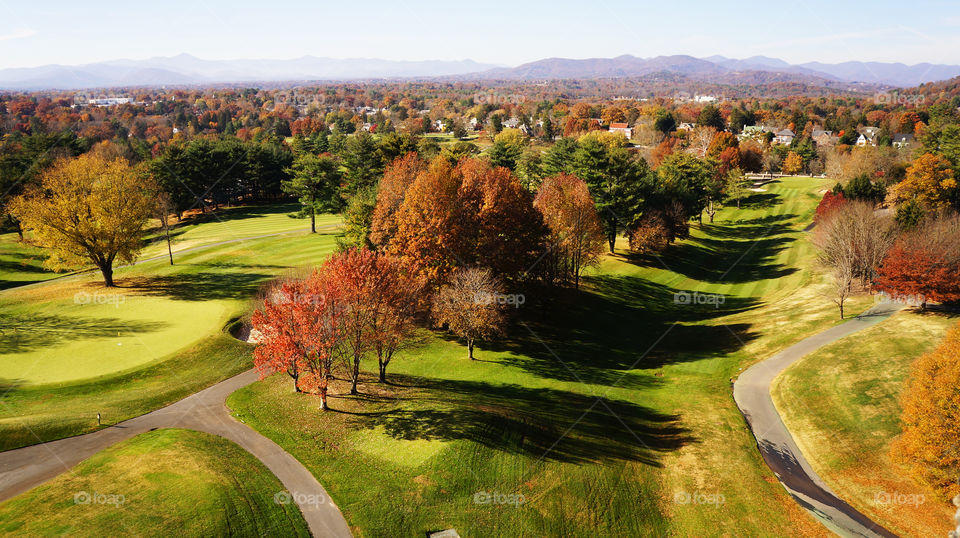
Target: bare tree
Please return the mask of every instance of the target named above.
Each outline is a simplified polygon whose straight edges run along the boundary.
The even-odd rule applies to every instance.
[[[485,268],[467,268],[457,270],[452,276],[448,284],[441,288],[434,300],[433,315],[436,322],[441,325],[445,325],[454,333],[466,340],[468,349],[468,357],[473,360],[474,343],[477,338],[485,338],[503,334],[504,330],[504,316],[501,299],[505,297],[501,286],[490,270]]]

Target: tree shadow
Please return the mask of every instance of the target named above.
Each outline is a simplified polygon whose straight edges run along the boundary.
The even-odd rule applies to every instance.
[[[781,202],[781,195],[774,193],[750,191],[752,194],[740,200],[740,209],[767,209],[773,207]]]
[[[13,315],[0,313],[0,355],[21,353],[44,347],[55,346],[70,340],[93,338],[122,337],[164,329],[168,324],[162,322],[136,321],[102,317],[98,318],[81,317],[51,316],[38,314]]]
[[[353,421],[357,427],[370,429],[380,427],[393,438],[407,440],[466,440],[497,450],[543,460],[573,463],[586,463],[620,460],[659,465],[659,456],[694,441],[689,431],[681,425],[679,416],[667,414],[630,402],[559,390],[469,381],[410,378],[402,382],[416,388],[415,394],[404,399],[406,405],[398,409],[356,414]]]
[[[202,271],[200,272],[127,278],[117,282],[118,286],[146,296],[165,297],[183,301],[203,301],[229,299],[244,300],[254,296],[263,282],[276,276],[270,273],[246,272]],[[242,267],[254,268],[254,266],[237,266]]]

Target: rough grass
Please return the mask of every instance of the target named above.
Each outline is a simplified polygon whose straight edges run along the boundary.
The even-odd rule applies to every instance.
[[[310,536],[307,525],[295,504],[274,503],[274,495],[284,490],[282,485],[263,464],[231,442],[209,434],[175,429],[162,429],[140,435],[97,454],[66,473],[45,484],[0,504],[0,534],[21,536]]]
[[[742,368],[839,321],[834,306],[823,294],[826,287],[814,270],[812,251],[803,232],[825,181],[791,177],[746,200],[741,210],[725,209],[712,225],[695,226],[690,240],[677,244],[660,257],[629,257],[621,250],[586,279],[585,290],[535,306],[541,298],[529,298],[506,340],[481,343],[477,361],[469,361],[460,342],[434,332],[421,347],[405,352],[391,366],[391,384],[362,383],[360,398],[339,394],[330,402],[335,411],[320,415],[315,397],[294,394],[290,380],[279,375],[236,392],[227,402],[237,416],[283,446],[319,476],[360,536],[416,535],[453,526],[463,535],[680,536],[828,535],[826,529],[797,507],[765,466],[731,396],[730,380]],[[719,307],[675,305],[674,294],[680,291],[727,294]],[[475,503],[475,494],[523,495],[525,504]],[[864,308],[870,300],[858,299],[850,311]]]
[[[838,494],[856,508],[896,533],[905,536],[923,536],[948,530],[953,510],[946,499],[941,499],[909,478],[904,470],[892,463],[889,457],[891,443],[900,433],[900,414],[899,397],[912,362],[923,353],[937,345],[949,328],[957,322],[957,316],[911,312],[901,312],[889,320],[823,348],[794,364],[776,379],[772,392],[775,403],[798,444],[813,467]]]

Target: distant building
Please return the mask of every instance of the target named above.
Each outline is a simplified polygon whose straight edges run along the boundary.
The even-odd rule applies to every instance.
[[[694,123],[683,122],[678,125],[677,130],[682,130],[693,131],[696,127]]]
[[[708,95],[696,95],[694,98],[694,102],[699,103],[714,103],[719,100],[717,97]]]
[[[627,123],[611,123],[609,129],[610,132],[615,133],[622,133],[629,141],[632,137],[632,130]]]
[[[515,129],[519,127],[520,123],[518,119],[514,118],[509,119],[502,122],[502,127],[505,128]]]
[[[877,146],[877,136],[879,132],[879,128],[875,127],[865,127],[859,130],[860,134],[856,142],[856,145],[861,147],[866,146]]]
[[[915,138],[913,134],[901,133],[895,133],[892,138],[892,144],[894,147],[901,148],[908,147],[914,142]]]
[[[814,129],[811,137],[817,146],[826,147],[836,145],[840,137],[834,136],[833,132],[828,130]]]
[[[89,99],[87,102],[88,105],[101,107],[112,106],[130,103],[132,99],[123,97],[111,97],[107,98],[101,98]]]
[[[792,130],[788,129],[783,129],[783,130],[776,132],[773,140],[775,144],[788,145],[792,143],[796,135]]]

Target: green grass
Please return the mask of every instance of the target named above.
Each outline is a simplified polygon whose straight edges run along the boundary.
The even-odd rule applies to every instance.
[[[275,376],[234,393],[227,401],[237,416],[284,447],[319,476],[360,536],[410,536],[453,526],[464,536],[510,536],[815,535],[826,531],[788,497],[765,466],[731,396],[730,381],[740,369],[839,321],[802,230],[828,181],[792,178],[769,185],[737,208],[723,209],[713,225],[694,226],[692,239],[673,246],[661,257],[611,256],[587,279],[585,291],[547,302],[531,296],[506,340],[480,343],[479,361],[467,361],[463,345],[440,333],[430,333],[425,344],[400,356],[391,367],[392,384],[362,383],[362,397],[336,396],[330,405],[338,411],[320,414],[316,398],[295,394],[287,377]],[[679,291],[726,294],[721,308],[676,305],[672,297]],[[474,503],[476,492],[524,495],[523,506]],[[684,495],[723,495],[721,506],[675,503]],[[857,299],[849,310],[865,309],[870,300]]]
[[[932,529],[946,526],[952,512],[944,499],[940,499],[914,482],[889,459],[891,442],[900,434],[900,413],[899,398],[911,364],[917,357],[938,344],[948,329],[957,323],[957,317],[931,313],[901,312],[889,320],[825,347],[796,363],[777,378],[771,392],[785,423],[815,470],[843,498],[855,507],[898,534],[911,536],[926,535]],[[927,501],[919,506],[899,506],[882,503],[885,493],[925,495]]]
[[[0,390],[0,448],[5,449],[94,430],[97,411],[111,424],[164,405],[250,367],[249,351],[221,331],[227,323],[249,311],[251,299],[264,282],[293,268],[317,264],[335,248],[333,232],[313,235],[305,233],[250,240],[180,254],[174,267],[159,259],[116,271],[118,289],[102,289],[97,274],[85,274],[36,286],[0,292]]]
[[[0,235],[0,290],[56,277],[58,274],[43,267],[44,256],[42,250],[20,242],[17,233],[8,233]]]
[[[70,471],[28,492],[0,504],[0,534],[23,536],[310,536],[308,528],[296,505],[275,503],[273,496],[285,489],[263,464],[231,442],[208,434],[177,429],[162,429],[140,435],[97,454]]]

